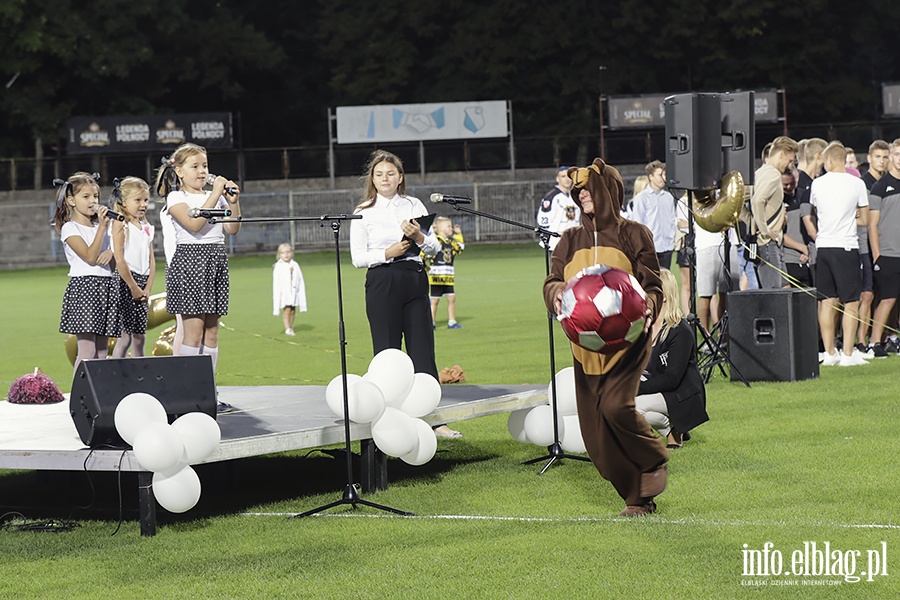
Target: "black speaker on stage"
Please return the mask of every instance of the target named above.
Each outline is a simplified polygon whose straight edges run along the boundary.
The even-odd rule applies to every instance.
[[[715,188],[718,180],[722,174],[723,155],[722,150],[722,121],[720,101],[720,94],[708,93],[689,93],[670,96],[664,100],[667,147],[666,152],[666,185],[671,188],[694,190],[706,190]]]
[[[780,289],[776,290],[749,290],[729,293],[727,297],[729,353],[732,363],[747,381],[797,381],[819,377],[817,307],[814,289]],[[741,379],[733,369],[730,376],[733,382]]]
[[[83,360],[75,373],[70,396],[70,414],[81,439],[88,447],[107,446],[118,448],[129,447],[116,430],[114,419],[115,409],[123,397],[136,392],[144,392],[157,398],[166,410],[170,423],[180,416],[190,412],[203,412],[216,419],[217,395],[211,359],[208,355],[190,356],[152,357]]]

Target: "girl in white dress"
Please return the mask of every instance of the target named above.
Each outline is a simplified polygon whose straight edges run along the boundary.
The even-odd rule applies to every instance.
[[[291,336],[296,335],[293,328],[296,312],[307,312],[305,285],[302,272],[297,262],[293,260],[293,251],[289,243],[283,243],[278,248],[277,255],[278,259],[273,266],[273,316],[281,315],[286,335]]]

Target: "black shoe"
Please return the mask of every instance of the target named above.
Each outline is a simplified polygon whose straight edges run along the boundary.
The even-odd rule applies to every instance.
[[[221,402],[217,402],[217,413],[221,414],[228,413],[232,412],[235,408],[231,405],[220,401]]]
[[[885,348],[884,344],[877,343],[870,346],[873,353],[873,358],[888,358],[888,353]]]
[[[888,339],[884,344],[885,351],[888,353],[892,353],[896,354],[896,353],[900,352],[900,343],[896,342],[892,339]]]

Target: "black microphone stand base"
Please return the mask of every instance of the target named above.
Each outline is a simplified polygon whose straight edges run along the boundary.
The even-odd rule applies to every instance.
[[[525,461],[520,464],[527,465],[534,464],[541,461],[549,459],[545,466],[537,474],[542,475],[556,460],[566,458],[590,462],[589,458],[582,456],[567,454],[563,449],[560,442],[557,441],[548,446],[548,455],[546,456],[536,458]]]
[[[404,511],[362,499],[359,494],[358,488],[358,484],[347,484],[341,499],[319,507],[292,516],[289,518],[301,518],[313,515],[332,508],[343,505],[351,505],[355,510],[357,504],[404,516],[414,516],[414,513]]]

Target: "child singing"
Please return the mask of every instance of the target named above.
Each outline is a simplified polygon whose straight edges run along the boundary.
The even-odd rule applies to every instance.
[[[228,263],[224,241],[224,234],[236,235],[240,229],[240,222],[210,223],[207,218],[190,216],[189,209],[230,208],[234,217],[240,216],[239,191],[237,184],[223,177],[210,177],[206,150],[202,147],[189,142],[178,148],[159,171],[157,179],[157,192],[166,197],[166,211],[171,218],[176,240],[176,249],[166,272],[166,308],[169,313],[182,315],[184,336],[179,355],[207,354],[211,357],[214,371],[217,365],[219,317],[228,313],[229,289]],[[219,412],[230,412],[234,407],[220,402],[218,406]],[[211,191],[203,190],[209,180],[213,181]]]
[[[61,183],[57,196],[54,223],[59,232],[69,266],[69,282],[64,293],[59,332],[75,335],[77,340],[76,370],[83,359],[106,358],[109,337],[119,337],[118,297],[112,283],[111,263],[114,257],[105,234],[109,220],[107,207],[99,204],[100,192],[97,182],[99,175],[77,172]]]

